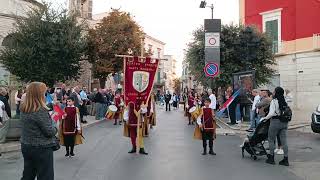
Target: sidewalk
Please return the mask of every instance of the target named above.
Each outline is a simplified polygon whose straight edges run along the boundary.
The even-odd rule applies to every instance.
[[[20,145],[20,141],[10,141],[3,144],[0,144],[0,153],[5,153],[19,151],[21,149]],[[82,126],[84,129],[92,126],[98,123],[103,122],[103,120],[95,120],[95,117],[93,116],[87,116],[86,118],[85,116],[85,121],[86,119],[88,123],[84,124],[82,124]]]
[[[288,129],[291,130],[295,129],[304,128],[310,126],[311,122],[311,116],[312,112],[308,112],[300,110],[294,110],[293,113],[293,117],[289,124],[289,125]],[[226,123],[230,121],[229,120],[228,118],[218,118],[219,121],[232,130],[243,131],[247,130],[249,128],[250,122],[243,122],[236,125],[230,125]],[[310,129],[309,127],[308,129]]]

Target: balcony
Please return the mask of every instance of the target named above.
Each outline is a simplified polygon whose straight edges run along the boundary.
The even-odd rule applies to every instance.
[[[313,37],[313,49],[315,49],[320,50],[320,33],[318,34],[314,34]]]

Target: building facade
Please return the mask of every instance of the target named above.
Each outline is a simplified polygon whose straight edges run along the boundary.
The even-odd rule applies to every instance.
[[[320,103],[320,44],[320,23],[317,22],[320,17],[320,0],[310,0],[306,1],[298,0],[284,0],[280,1],[276,0],[263,1],[257,0],[240,0],[240,23],[247,25],[255,25],[260,31],[265,32],[271,39],[273,46],[273,50],[277,64],[275,67],[278,73],[272,80],[275,86],[279,85],[292,92],[294,99],[293,104],[296,109],[311,111]]]
[[[166,77],[165,88],[165,89],[170,91],[172,94],[174,91],[174,80],[177,78],[176,69],[177,60],[172,56],[174,55],[164,55],[164,59],[166,59],[163,63],[164,65],[163,69]]]
[[[144,40],[144,47],[147,52],[150,53],[151,57],[154,58],[164,59],[164,53],[165,43],[158,39],[146,34]],[[155,79],[154,85],[154,89],[156,89],[160,93],[165,91],[165,87],[167,79],[168,78],[166,73],[165,72],[165,61],[161,60],[159,63],[159,65],[157,73]]]
[[[92,14],[93,0],[69,0],[69,10],[74,12],[78,14],[79,17],[86,19],[92,19]]]

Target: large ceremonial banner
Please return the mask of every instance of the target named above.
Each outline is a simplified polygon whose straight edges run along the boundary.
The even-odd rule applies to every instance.
[[[155,59],[147,57],[146,58],[134,57],[125,57],[124,60],[124,98],[126,106],[131,102],[139,106],[139,105],[143,104],[147,104],[148,99],[152,90],[155,77],[158,67],[159,59]]]

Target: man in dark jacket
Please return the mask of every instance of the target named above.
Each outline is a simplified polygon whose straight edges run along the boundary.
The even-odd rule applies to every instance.
[[[171,106],[170,108],[171,104],[170,106],[171,95],[168,90],[167,93],[165,95],[166,109],[166,111],[168,111],[168,107],[169,107],[169,111],[171,111]]]

